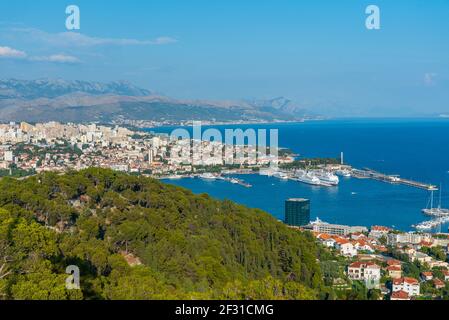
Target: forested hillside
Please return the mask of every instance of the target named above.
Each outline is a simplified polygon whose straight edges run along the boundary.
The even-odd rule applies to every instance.
[[[266,213],[227,201],[217,201],[206,195],[195,195],[184,189],[164,184],[149,178],[133,176],[102,169],[90,169],[66,174],[46,173],[23,180],[4,178],[0,180],[0,299],[312,299],[322,297],[325,291],[316,257],[318,249],[310,236],[288,228]],[[65,267],[75,265],[81,269],[81,290],[66,290],[65,285]]]

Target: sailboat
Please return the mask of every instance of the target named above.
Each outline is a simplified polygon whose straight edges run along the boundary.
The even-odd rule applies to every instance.
[[[449,216],[449,209],[445,209],[441,208],[442,188],[440,184],[439,204],[437,208],[433,208],[434,202],[434,193],[435,192],[431,191],[431,194],[427,208],[422,210],[423,213],[430,216],[438,217]],[[430,202],[430,206],[429,208],[429,204]]]

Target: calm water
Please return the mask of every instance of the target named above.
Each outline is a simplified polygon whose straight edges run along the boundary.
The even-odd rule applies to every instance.
[[[346,120],[324,121],[288,124],[217,126],[220,131],[229,128],[279,129],[279,146],[290,148],[304,157],[338,157],[342,150],[345,155],[345,162],[359,168],[367,167],[390,174],[398,174],[402,177],[435,184],[443,183],[443,207],[449,207],[449,119],[424,119],[402,120],[381,119],[383,120]],[[195,193],[207,192],[214,197],[222,199],[227,198],[246,205],[263,209],[282,220],[285,198],[296,197],[311,198],[312,216],[333,223],[370,226],[376,224],[391,226],[405,230],[412,230],[411,225],[428,219],[419,212],[427,205],[430,192],[410,187],[389,184],[371,180],[361,180],[353,178],[341,178],[340,186],[333,188],[314,187],[291,181],[282,181],[276,178],[254,175],[249,175],[241,177],[254,186],[249,189],[221,181],[210,182],[199,179],[187,179],[166,181],[191,189]],[[152,131],[170,133],[174,128],[164,127]],[[443,226],[441,231],[447,231],[447,226]],[[434,198],[438,202],[438,193]]]

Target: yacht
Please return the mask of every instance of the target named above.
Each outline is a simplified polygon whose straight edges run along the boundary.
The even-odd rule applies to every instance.
[[[230,183],[234,184],[238,184],[239,182],[239,180],[235,178],[231,178],[230,181]]]
[[[449,216],[449,209],[447,209],[441,208],[441,206],[442,186],[440,185],[439,205],[435,208],[433,207],[434,201],[434,193],[432,189],[431,193],[427,208],[423,209],[422,212],[427,215],[436,217],[440,217]]]

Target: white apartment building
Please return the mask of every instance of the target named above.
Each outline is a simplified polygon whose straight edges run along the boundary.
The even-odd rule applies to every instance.
[[[410,296],[419,296],[420,294],[420,285],[418,280],[413,278],[405,277],[404,278],[394,279],[393,280],[392,288],[392,292],[404,291],[405,292]]]
[[[348,277],[352,280],[372,280],[379,281],[381,277],[381,267],[376,264],[372,262],[355,262],[350,264],[348,268]]]

